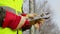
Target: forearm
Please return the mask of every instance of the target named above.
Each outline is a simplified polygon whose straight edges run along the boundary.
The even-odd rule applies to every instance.
[[[21,16],[17,16],[17,15],[7,11],[4,19],[5,19],[2,26],[3,28],[8,27],[14,30],[22,28],[21,29],[23,30],[30,29],[31,25],[30,26],[30,21],[27,20],[25,16],[24,18],[21,14]]]

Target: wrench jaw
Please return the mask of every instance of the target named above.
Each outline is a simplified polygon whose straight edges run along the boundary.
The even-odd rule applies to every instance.
[[[36,16],[33,18],[29,18],[29,21],[36,20],[44,19],[47,20],[49,19],[51,15],[47,15],[42,17],[40,16]]]

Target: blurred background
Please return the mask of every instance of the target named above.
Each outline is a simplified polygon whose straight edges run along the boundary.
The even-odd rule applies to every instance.
[[[35,1],[35,5],[34,5],[35,11],[34,11],[35,13],[40,14],[43,13],[43,12],[46,13],[46,12],[49,12],[51,15],[50,18],[44,23],[44,25],[41,26],[40,28],[40,31],[39,30],[36,30],[34,28],[32,28],[35,31],[31,33],[31,31],[29,30],[24,31],[23,34],[32,34],[33,33],[34,34],[35,33],[35,34],[60,34],[60,0],[34,0]],[[23,11],[24,11],[24,13],[29,13],[29,0],[24,0],[24,4],[23,4]],[[33,1],[33,0],[32,0]]]

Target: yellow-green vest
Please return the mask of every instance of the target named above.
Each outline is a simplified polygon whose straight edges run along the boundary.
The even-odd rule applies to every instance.
[[[22,9],[20,8],[22,8],[23,0],[0,0],[0,6],[5,6],[10,7],[15,10],[16,10],[16,14],[18,15],[18,12],[22,13]],[[12,30],[9,28],[8,27],[4,28],[0,27],[0,34],[17,34],[17,30]],[[22,34],[22,30],[18,30],[18,34]]]

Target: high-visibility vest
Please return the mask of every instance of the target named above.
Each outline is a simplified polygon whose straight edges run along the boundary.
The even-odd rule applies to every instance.
[[[0,0],[0,6],[4,6],[9,7],[15,10],[16,10],[16,14],[18,14],[18,12],[22,13],[22,9],[20,8],[22,8],[23,0]],[[0,34],[17,34],[17,30],[10,30],[12,29],[5,27],[7,28],[4,28],[0,27]],[[18,30],[18,34],[22,34],[22,30]]]

